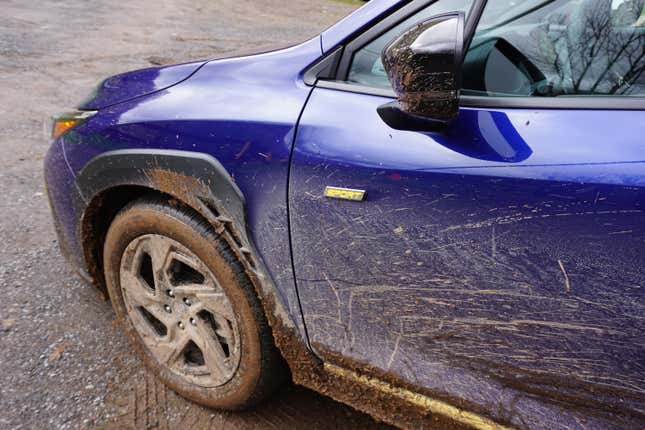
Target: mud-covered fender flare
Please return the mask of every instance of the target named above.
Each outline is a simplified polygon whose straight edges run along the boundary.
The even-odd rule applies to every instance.
[[[125,149],[105,152],[90,160],[77,176],[76,182],[82,198],[87,204],[95,196],[106,190],[117,186],[136,185],[153,188],[177,197],[182,200],[197,198],[212,198],[218,209],[225,212],[238,226],[245,227],[245,212],[246,202],[242,193],[226,170],[216,158],[204,153],[174,150]],[[168,182],[174,179],[180,182]],[[194,184],[195,188],[186,188]]]
[[[300,317],[290,314],[251,240],[246,219],[246,200],[231,176],[217,159],[207,154],[187,151],[171,150],[126,149],[105,152],[92,159],[77,175],[76,184],[79,195],[79,236],[84,243],[91,234],[86,219],[90,219],[95,200],[108,191],[119,187],[138,186],[168,195],[196,211],[213,226],[214,230],[226,240],[239,258],[254,285],[261,300],[279,346],[278,330],[296,333],[294,319]],[[297,335],[301,347],[306,345],[306,340]]]

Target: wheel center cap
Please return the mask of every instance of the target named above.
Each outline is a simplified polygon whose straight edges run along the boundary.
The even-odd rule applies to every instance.
[[[183,298],[174,298],[174,300],[171,300],[169,304],[173,314],[178,319],[182,320],[187,319],[194,316],[194,306],[195,300],[190,298],[185,297]]]

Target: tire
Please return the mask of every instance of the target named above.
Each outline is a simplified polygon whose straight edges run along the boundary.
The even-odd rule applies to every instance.
[[[193,210],[168,206],[162,199],[144,198],[131,203],[119,212],[109,227],[105,240],[103,260],[107,287],[115,312],[141,359],[166,385],[181,395],[205,406],[228,410],[239,410],[257,404],[277,389],[288,375],[284,361],[276,347],[260,302],[243,268],[227,243]]]

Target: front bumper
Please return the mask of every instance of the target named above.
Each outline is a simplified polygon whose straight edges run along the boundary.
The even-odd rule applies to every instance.
[[[57,139],[51,144],[44,161],[44,176],[46,190],[52,213],[54,226],[57,234],[59,247],[65,258],[84,279],[89,280],[85,261],[79,239],[78,228],[78,221],[80,217],[78,210],[78,202],[82,200],[75,183],[75,177],[67,164],[61,139]]]

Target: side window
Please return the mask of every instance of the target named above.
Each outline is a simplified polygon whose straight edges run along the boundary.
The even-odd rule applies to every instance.
[[[467,14],[474,0],[438,0],[429,6],[414,14],[388,31],[377,38],[370,42],[355,53],[350,66],[347,81],[351,83],[381,88],[389,88],[391,87],[381,61],[381,53],[386,44],[399,35],[411,27],[416,23],[432,16],[447,12],[456,11],[463,11]]]
[[[473,39],[464,61],[463,72],[463,94],[486,96],[630,95],[645,95],[645,0],[519,0],[500,8],[497,0],[489,0],[480,20]]]
[[[627,95],[645,97],[645,0],[488,0],[465,58],[463,69],[463,94],[485,96]],[[363,47],[353,56],[347,82],[381,88],[390,88],[379,55],[384,46],[399,34],[425,18],[445,12],[461,10],[468,13],[473,0],[438,0]]]

